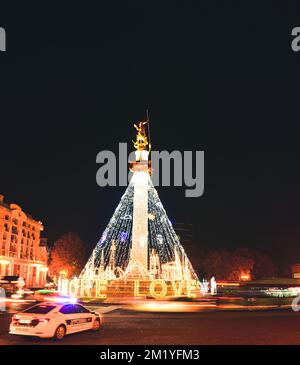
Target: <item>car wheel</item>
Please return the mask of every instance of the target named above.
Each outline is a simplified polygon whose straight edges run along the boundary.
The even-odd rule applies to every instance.
[[[60,325],[56,330],[54,335],[54,339],[57,340],[61,340],[65,337],[66,331],[66,329],[64,325]]]
[[[100,319],[98,318],[96,318],[93,323],[92,331],[93,329],[93,331],[97,331],[99,330],[101,326]]]

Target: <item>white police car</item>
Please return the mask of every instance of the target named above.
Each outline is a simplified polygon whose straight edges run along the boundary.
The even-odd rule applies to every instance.
[[[43,338],[50,338],[52,337],[58,340],[63,339],[65,335],[87,330],[92,330],[96,331],[100,329],[102,322],[101,316],[97,313],[89,310],[80,304],[74,303],[61,303],[45,302],[36,305],[16,314],[12,317],[12,321],[10,325],[9,333],[14,335],[35,336]]]

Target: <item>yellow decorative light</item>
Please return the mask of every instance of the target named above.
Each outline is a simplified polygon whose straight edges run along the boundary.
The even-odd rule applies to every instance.
[[[150,284],[150,295],[154,297],[162,297],[166,296],[167,292],[167,286],[165,282],[166,281],[160,280],[152,280]],[[156,287],[158,286],[162,287],[161,288],[160,292],[157,292]]]

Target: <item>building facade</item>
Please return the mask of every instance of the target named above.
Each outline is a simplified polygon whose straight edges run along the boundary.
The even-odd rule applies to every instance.
[[[4,196],[0,194],[0,277],[9,276],[18,276],[24,279],[27,288],[43,288],[46,281],[47,271],[47,254],[45,242],[40,236],[41,231],[43,231],[43,226],[41,222],[35,220],[29,215],[23,212],[20,206],[13,204],[8,204],[4,203]]]

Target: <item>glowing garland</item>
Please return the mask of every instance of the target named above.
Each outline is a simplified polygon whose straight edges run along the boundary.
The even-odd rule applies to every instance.
[[[147,181],[148,187],[148,251],[150,275],[152,279],[198,280],[196,273],[195,273],[175,232],[149,176]],[[134,193],[134,179],[132,179],[113,215],[80,276],[82,278],[91,278],[96,277],[111,280],[123,277],[129,264],[132,233],[132,225]],[[112,243],[115,247],[112,253]]]

